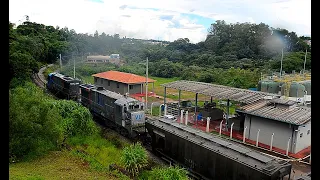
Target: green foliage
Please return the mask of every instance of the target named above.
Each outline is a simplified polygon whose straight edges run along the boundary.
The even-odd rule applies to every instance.
[[[125,148],[124,147],[129,145],[128,143],[123,140],[124,139],[119,138],[119,135],[117,134],[114,133],[116,132],[104,131],[103,136],[105,138],[109,141],[116,147],[119,149]]]
[[[126,170],[132,174],[134,176],[136,176],[143,168],[147,166],[148,159],[146,150],[142,147],[140,143],[136,143],[124,148],[121,157],[121,161],[123,164]]]
[[[26,155],[32,156],[37,155],[43,154],[48,150],[54,149],[59,141],[61,141],[60,136],[61,130],[55,125],[62,121],[62,118],[59,114],[56,108],[52,107],[46,102],[46,98],[41,90],[31,83],[26,83],[25,87],[18,87],[9,91],[9,157],[13,157],[13,161],[16,158],[21,158]]]
[[[285,52],[298,52],[307,50],[311,53],[311,49],[303,40],[311,40],[311,37],[297,37],[296,33],[284,29],[272,28],[263,23],[258,24],[244,23],[229,24],[223,21],[217,21],[211,25],[206,41],[195,44],[191,43],[188,38],[180,38],[170,43],[164,42],[168,46],[158,45],[150,45],[140,40],[128,38],[120,38],[119,34],[110,35],[104,33],[92,35],[76,33],[75,30],[66,28],[55,28],[41,24],[26,22],[14,29],[14,25],[9,22],[9,60],[10,78],[15,77],[28,78],[32,72],[36,71],[40,65],[55,62],[60,52],[62,54],[63,66],[62,73],[73,76],[73,59],[76,63],[76,76],[81,79],[92,82],[88,77],[96,73],[116,69],[120,71],[133,73],[141,75],[145,75],[145,65],[142,64],[148,56],[149,59],[149,74],[153,76],[162,77],[180,77],[187,80],[200,80],[206,82],[212,81],[216,83],[221,80],[214,79],[214,76],[207,72],[199,75],[198,71],[193,71],[191,66],[198,66],[207,69],[220,68],[225,69],[236,68],[240,68],[248,70],[253,70],[257,68],[267,68],[278,69],[276,63],[271,66],[267,66],[270,60],[278,57],[281,53],[283,47]],[[80,65],[86,55],[109,55],[113,53],[120,53],[121,60],[125,60],[127,65],[120,67],[110,64]],[[301,70],[301,63],[293,57],[293,59],[284,64],[284,68],[289,70],[293,69],[297,69]],[[245,86],[242,79],[237,78],[232,81],[227,83],[236,86]]]
[[[188,180],[187,171],[184,169],[183,168],[170,166],[171,167],[159,167],[152,169],[152,171],[145,172],[140,175],[139,178],[139,179],[144,180]]]
[[[43,154],[50,150],[59,148],[65,139],[77,135],[91,135],[98,134],[98,130],[92,119],[91,114],[88,109],[80,105],[73,101],[59,100],[54,100],[45,95],[42,90],[41,90],[32,83],[27,82],[23,85],[9,90],[9,157],[12,161],[19,159],[38,156]]]
[[[118,163],[120,160],[121,154],[119,153],[119,149],[113,145],[113,143],[105,139],[98,135],[92,135],[90,136],[74,136],[67,140],[68,144],[72,146],[73,150],[72,149],[73,154],[79,157],[85,161],[89,163],[90,168],[100,171],[108,171],[109,169],[109,165]]]
[[[285,53],[283,59],[283,71],[290,73],[294,70],[297,72],[300,72],[304,67],[305,56],[305,52],[292,52],[290,53]],[[272,62],[271,60],[271,65],[272,69],[280,70],[281,62],[281,56],[277,56]],[[309,53],[307,53],[306,60],[306,67],[305,65],[306,70],[307,70],[311,69],[311,54]]]
[[[173,63],[173,62],[166,60],[168,59],[163,59],[158,62],[150,63],[150,65],[149,69],[150,75],[154,76],[167,78],[178,77],[181,75],[182,68],[183,68],[181,64],[177,63]]]
[[[53,66],[49,67],[46,68],[43,73],[44,77],[47,78],[48,74],[53,72],[58,69],[59,69],[59,65],[55,64]]]
[[[88,135],[97,134],[98,130],[94,122],[93,121],[92,116],[89,110],[83,106],[73,101],[63,100],[59,100],[57,101],[52,101],[52,106],[58,109],[59,114],[62,116],[63,120],[60,125],[60,127],[65,138],[77,135]]]
[[[38,71],[40,65],[55,62],[59,54],[60,53],[67,48],[67,42],[60,39],[60,30],[53,27],[26,21],[20,25],[15,28],[13,28],[15,25],[9,22],[9,71],[10,69],[9,79],[10,81],[13,77],[25,79],[30,78],[31,74]]]

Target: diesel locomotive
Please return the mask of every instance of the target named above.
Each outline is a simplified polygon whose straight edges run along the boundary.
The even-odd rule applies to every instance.
[[[144,125],[145,121],[144,104],[141,102],[126,95],[122,95],[108,90],[106,90],[102,87],[97,87],[93,85],[89,84],[80,84],[80,100],[81,104],[88,108],[93,114],[103,119],[108,127],[115,128],[121,135],[129,137],[134,138],[144,133],[145,131]]]

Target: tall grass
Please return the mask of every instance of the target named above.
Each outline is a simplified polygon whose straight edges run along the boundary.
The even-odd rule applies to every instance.
[[[141,170],[142,169],[147,166],[148,160],[147,154],[146,150],[142,147],[140,143],[136,143],[124,148],[122,153],[121,160],[126,170],[131,173],[132,176],[136,176]]]
[[[184,169],[179,167],[169,166],[171,167],[157,167],[153,169],[150,171],[144,171],[139,177],[140,180],[188,180],[187,172],[188,171]]]
[[[108,141],[100,136],[99,135],[96,135],[92,136],[77,136],[73,137],[68,140],[68,144],[73,147],[72,152],[75,155],[79,157],[85,161],[89,163],[89,167],[94,170],[101,171],[108,171],[111,164],[118,164],[121,156],[119,152],[120,150],[117,148],[115,146],[112,142]]]

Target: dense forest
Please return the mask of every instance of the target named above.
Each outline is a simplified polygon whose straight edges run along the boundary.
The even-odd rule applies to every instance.
[[[149,60],[149,74],[153,76],[164,77],[180,77],[181,79],[194,80],[212,83],[227,85],[236,87],[247,88],[256,86],[261,73],[268,73],[280,70],[281,50],[284,54],[283,61],[283,70],[290,73],[294,70],[299,73],[303,68],[305,52],[307,50],[306,70],[311,69],[311,47],[303,40],[311,40],[311,37],[298,37],[295,32],[290,32],[285,29],[274,28],[262,23],[258,24],[244,23],[229,24],[224,21],[217,21],[212,24],[205,41],[194,44],[190,42],[188,38],[181,38],[169,43],[163,44],[151,44],[144,41],[131,38],[122,37],[118,34],[111,35],[103,33],[100,34],[96,31],[93,35],[78,33],[72,29],[49,26],[27,21],[16,27],[14,24],[9,22],[9,48],[10,46],[9,58],[10,80],[14,77],[29,77],[32,72],[36,72],[41,64],[56,62],[61,52],[63,65],[68,65],[68,62],[74,58],[78,61],[89,55],[108,55],[116,53],[126,62],[126,66],[118,68],[118,70],[140,74],[145,73],[144,66],[147,56]]]

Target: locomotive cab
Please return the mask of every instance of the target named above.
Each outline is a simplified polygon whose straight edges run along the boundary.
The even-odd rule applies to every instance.
[[[116,109],[118,109],[116,114],[116,123],[120,125],[126,129],[131,133],[129,134],[134,134],[134,132],[138,133],[144,132],[145,117],[145,113],[143,109],[143,103],[132,98],[128,97],[124,97],[119,99],[115,101]]]
[[[143,110],[143,103],[140,102],[132,99],[131,98],[129,99],[134,101],[129,101],[123,104],[123,116],[122,120],[126,121],[126,124],[133,126],[134,126],[146,123],[145,122],[145,114]],[[118,99],[117,101],[114,103],[117,103]],[[120,101],[122,100],[120,99],[119,99]]]

